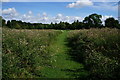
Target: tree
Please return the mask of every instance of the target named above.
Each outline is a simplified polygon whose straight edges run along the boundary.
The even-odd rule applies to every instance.
[[[13,28],[20,29],[21,27],[19,23],[19,21],[13,20],[11,20],[11,28]]]
[[[76,22],[75,20],[72,24],[72,29],[79,29],[79,25],[80,27],[78,19]]]
[[[5,26],[6,26],[6,20],[1,17],[3,16],[0,16],[0,27]]]
[[[64,22],[65,26],[66,26],[65,29],[69,29],[70,25],[68,22]]]
[[[16,20],[11,20],[11,24],[10,22],[11,28],[15,28],[16,27],[15,23],[16,25]]]
[[[2,16],[0,16],[0,27],[2,27]]]
[[[120,29],[120,23],[118,26],[118,29]]]
[[[107,18],[105,21],[105,26],[111,28],[120,28],[119,23],[119,21],[114,19],[113,17],[109,17],[111,18]]]
[[[6,26],[6,22],[3,18],[2,21],[2,26]]]
[[[89,28],[93,27],[96,28],[96,27],[100,28],[102,25],[102,21],[101,20],[102,16],[97,14],[92,14],[86,17],[85,18],[83,21],[84,24],[85,22],[85,28]]]
[[[50,23],[48,27],[50,28],[48,29],[53,29],[54,27],[54,25],[51,21],[51,25]]]
[[[62,30],[66,29],[66,26],[64,22],[60,22],[59,25],[59,29],[64,29]]]
[[[7,22],[7,27],[11,28],[11,23],[9,19]]]
[[[83,23],[81,21],[80,23],[78,19],[77,21],[75,21],[72,23],[73,29],[82,29],[83,27]]]

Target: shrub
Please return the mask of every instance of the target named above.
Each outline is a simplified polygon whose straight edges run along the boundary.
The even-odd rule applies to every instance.
[[[90,72],[89,78],[96,79],[105,78],[109,79],[120,78],[118,74],[120,74],[119,71],[120,61],[119,57],[120,57],[119,51],[120,53],[120,33],[119,35],[120,30],[116,29],[110,29],[107,28],[103,29],[95,29],[85,30],[75,31],[71,31],[69,36],[68,37],[70,38],[68,38],[71,49],[72,52],[70,54],[74,60],[75,60],[80,63],[83,63],[88,71]]]

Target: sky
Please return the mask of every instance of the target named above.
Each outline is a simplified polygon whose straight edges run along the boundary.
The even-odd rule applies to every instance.
[[[106,18],[113,17],[116,19],[118,18],[118,3],[117,1],[111,2],[109,0],[105,1],[106,0],[101,0],[101,2],[96,2],[89,0],[80,0],[76,1],[76,0],[69,2],[65,1],[67,2],[51,2],[53,1],[45,2],[35,2],[38,0],[34,0],[32,3],[33,0],[32,0],[28,2],[27,0],[23,0],[27,2],[20,2],[18,1],[20,0],[7,0],[2,2],[2,10],[0,10],[2,13],[3,18],[7,20],[13,20],[11,19],[21,20],[25,22],[38,23],[52,23],[50,22],[57,23],[61,21],[66,22],[67,22],[71,23],[77,20],[82,21],[85,17],[90,15],[91,14],[96,13],[102,15],[102,19],[100,20],[104,21]],[[48,0],[44,0],[46,1]],[[58,1],[60,0],[56,0]]]
[[[75,2],[77,0],[0,0],[0,1],[5,2]],[[118,2],[120,0],[92,0],[90,1],[97,2]],[[84,0],[84,1],[85,1],[86,0]]]

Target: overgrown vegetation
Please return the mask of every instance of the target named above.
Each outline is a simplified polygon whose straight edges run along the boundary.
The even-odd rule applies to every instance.
[[[3,50],[2,59],[3,65],[2,63],[3,78],[36,78],[44,76],[40,72],[42,68],[46,66],[50,66],[50,60],[52,51],[48,48],[50,48],[50,45],[52,45],[54,40],[55,40],[57,35],[61,33],[61,31],[57,31],[53,30],[49,31],[50,30],[24,30],[8,29],[4,29],[3,27],[3,45],[2,43]]]
[[[20,21],[13,20],[9,21],[8,19],[7,23],[1,16],[2,21],[1,23],[3,27],[3,35],[2,33],[3,38],[2,41],[3,55],[2,59],[3,63],[3,70],[2,68],[3,74],[3,78],[63,78],[61,77],[68,78],[74,78],[95,79],[105,79],[103,78],[109,79],[113,79],[120,78],[120,29],[120,25],[118,21],[113,18],[109,18],[105,20],[105,25],[103,25],[101,19],[101,15],[96,14],[92,14],[84,18],[83,22],[76,21],[71,24],[66,22],[54,23],[49,24],[35,23],[28,23]],[[58,30],[52,30],[54,29],[60,29]],[[45,29],[49,29],[47,30],[43,30]],[[107,27],[109,28],[104,28]],[[66,34],[69,33],[68,35]],[[67,40],[65,39],[68,38]],[[63,41],[66,40],[65,42]]]
[[[68,31],[58,30],[41,30],[15,29],[3,28],[3,45],[2,43],[3,51],[3,55],[2,59],[3,63],[2,74],[3,78],[82,78],[90,80],[91,79],[105,79],[103,78],[109,79],[113,79],[120,78],[120,68],[119,70],[120,64],[120,30],[118,29],[103,28],[101,29],[93,29],[73,30]]]
[[[82,30],[70,31],[68,41],[69,39],[69,46],[71,49],[69,54],[70,54],[72,59],[80,63],[83,63],[88,71],[89,71],[90,75],[89,75],[88,79],[119,79],[120,77],[120,45],[120,30],[116,29],[111,29],[108,28],[104,29],[96,29]]]

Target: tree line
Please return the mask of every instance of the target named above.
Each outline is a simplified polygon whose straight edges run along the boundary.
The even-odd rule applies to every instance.
[[[61,21],[60,23],[56,23],[52,24],[54,23],[48,24],[36,23],[22,22],[20,19],[19,21],[15,20],[10,20],[12,21],[8,20],[6,23],[6,20],[2,19],[2,17],[0,17],[2,21],[2,23],[1,23],[3,27],[13,28],[18,29],[64,29],[62,30],[71,29],[71,30],[78,29],[83,29],[98,28],[102,28],[107,27],[112,28],[116,28],[120,29],[120,25],[118,20],[116,20],[112,17],[108,18],[104,21],[105,24],[103,25],[101,20],[102,16],[97,14],[92,14],[88,16],[84,18],[84,19],[81,23],[79,20],[75,21],[72,23],[71,24],[67,22],[63,22]]]

